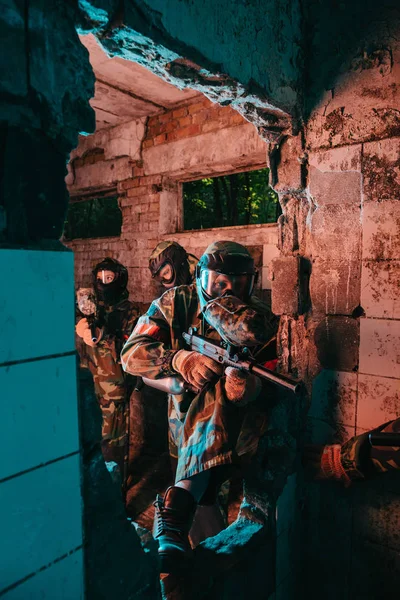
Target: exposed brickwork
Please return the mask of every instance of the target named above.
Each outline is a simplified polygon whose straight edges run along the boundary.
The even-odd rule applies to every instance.
[[[74,241],[77,283],[86,283],[92,264],[108,253],[128,265],[131,296],[145,307],[157,292],[147,270],[148,255],[160,239],[174,239],[198,257],[213,240],[234,239],[251,247],[262,270],[262,290],[271,288],[271,260],[281,267],[272,283],[273,309],[282,315],[278,338],[281,370],[303,379],[310,394],[310,409],[306,430],[307,439],[314,443],[343,442],[353,435],[384,422],[398,414],[399,314],[398,287],[400,230],[398,193],[399,137],[392,137],[390,114],[383,119],[383,109],[370,120],[365,119],[360,108],[342,111],[333,107],[323,115],[317,112],[312,117],[303,144],[299,137],[283,142],[276,168],[277,187],[284,210],[278,224],[182,232],[178,181],[238,170],[242,163],[254,168],[261,166],[260,151],[243,118],[231,109],[196,99],[194,103],[151,118],[147,122],[140,155],[135,155],[129,176],[119,179],[117,186],[124,220],[121,238],[98,240]],[[348,568],[351,546],[355,541],[350,518],[366,504],[358,500],[354,510],[347,500],[348,496],[332,489],[327,493],[316,488],[313,500],[305,498],[310,516],[306,534],[312,536],[316,526],[340,558],[332,565],[340,573]],[[370,520],[359,519],[358,534],[363,538],[373,539],[378,550],[388,548],[393,540],[377,514]],[[311,267],[309,298],[303,286],[300,260]],[[88,170],[101,167],[90,154],[81,157]],[[314,559],[328,546],[317,541],[310,552]],[[351,97],[350,90],[342,90],[343,98],[334,98],[340,104]],[[334,537],[339,522],[344,539]],[[228,139],[237,152],[228,156]],[[331,516],[335,523],[326,523]]]
[[[200,102],[197,101],[189,106],[176,109],[163,114],[151,117],[148,122],[146,135],[143,143],[145,148],[186,138],[228,127],[232,127],[246,122],[244,118],[229,106],[223,107],[210,101],[206,97]]]
[[[205,98],[148,119],[141,145],[143,154],[148,148],[159,146],[163,148],[163,153],[173,158],[170,166],[144,159],[135,151],[135,161],[125,156],[114,159],[109,149],[110,144],[124,138],[117,127],[117,137],[109,132],[104,149],[90,148],[81,156],[77,147],[74,165],[78,165],[82,175],[90,169],[96,168],[94,175],[90,172],[91,187],[95,187],[97,177],[99,182],[104,182],[105,168],[111,173],[110,168],[115,160],[124,161],[124,173],[130,172],[130,176],[117,180],[116,186],[123,218],[121,237],[81,240],[74,240],[68,244],[75,252],[75,273],[77,286],[90,284],[90,274],[94,264],[107,255],[117,258],[128,267],[131,298],[145,308],[158,292],[148,270],[148,258],[151,251],[161,239],[172,239],[178,241],[191,253],[200,256],[208,245],[217,239],[233,239],[252,248],[260,270],[264,272],[264,276],[259,278],[259,290],[270,288],[270,281],[267,276],[271,256],[277,252],[277,225],[257,225],[183,232],[179,232],[182,216],[182,207],[179,182],[184,176],[186,155],[192,155],[191,168],[197,169],[198,176],[230,172],[240,169],[240,164],[246,164],[248,168],[266,167],[266,145],[257,136],[254,128],[240,115],[230,107],[221,107]],[[213,155],[205,148],[201,160],[197,148],[204,145],[203,135],[213,131]],[[240,145],[232,138],[228,160],[227,135],[228,130],[234,130]],[[169,176],[171,169],[179,173],[174,179]],[[122,141],[113,150],[118,157]],[[175,149],[185,141],[185,151]],[[140,131],[139,127],[132,124],[129,130]],[[199,156],[196,166],[196,152]]]

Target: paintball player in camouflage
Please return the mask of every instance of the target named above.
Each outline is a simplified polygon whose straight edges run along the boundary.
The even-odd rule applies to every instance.
[[[156,498],[155,536],[159,543],[160,570],[167,573],[179,571],[187,562],[190,552],[188,535],[197,503],[213,503],[218,485],[226,480],[233,468],[239,466],[256,452],[259,438],[266,428],[266,398],[260,395],[262,386],[259,377],[229,367],[224,370],[221,364],[197,352],[187,350],[182,335],[191,326],[197,328],[201,335],[220,341],[222,336],[239,345],[251,338],[275,351],[275,344],[268,343],[275,338],[279,321],[260,300],[251,297],[257,275],[253,259],[246,248],[234,242],[216,242],[207,248],[196,267],[196,283],[172,288],[152,303],[147,313],[140,318],[121,354],[123,367],[129,373],[153,379],[181,375],[188,387],[181,395],[169,395],[169,420],[170,452],[177,457],[176,483],[166,491],[164,498]]]
[[[342,445],[336,444],[321,446],[310,446],[306,447],[303,460],[304,464],[312,469],[316,478],[322,480],[336,480],[342,483],[347,487],[354,481],[359,481],[371,478],[378,474],[400,469],[400,446],[388,446],[370,445],[370,434],[379,432],[388,433],[400,433],[400,418],[379,426],[373,430],[354,437],[350,439]]]
[[[114,461],[122,467],[126,450],[127,421],[129,408],[130,385],[122,368],[119,357],[123,345],[128,338],[139,316],[139,312],[133,303],[128,300],[129,293],[127,289],[128,275],[126,267],[114,259],[108,257],[96,265],[92,273],[93,277],[93,286],[100,315],[97,325],[96,340],[94,342],[87,318],[80,319],[76,326],[76,333],[84,342],[87,365],[93,376],[95,392],[102,412],[102,449],[105,460]]]
[[[195,270],[198,260],[194,255],[188,254],[184,248],[178,243],[173,241],[166,240],[159,243],[153,250],[149,258],[149,269],[153,279],[159,283],[163,291],[167,290],[180,285],[187,285],[193,283],[194,280]]]

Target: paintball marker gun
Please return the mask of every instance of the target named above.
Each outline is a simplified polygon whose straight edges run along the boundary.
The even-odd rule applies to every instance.
[[[215,341],[197,334],[196,328],[189,328],[188,333],[183,333],[183,337],[191,349],[220,363],[227,367],[230,366],[252,373],[267,381],[291,391],[296,394],[300,393],[301,383],[286,376],[274,372],[257,363],[251,356],[250,351],[246,348],[240,349],[225,343],[221,345]]]
[[[188,333],[183,333],[183,337],[192,350],[209,357],[225,366],[231,366],[254,374],[274,384],[287,389],[296,394],[300,393],[301,383],[283,375],[275,373],[259,364],[252,358],[249,352],[246,348],[240,350],[227,344],[221,345],[217,342],[200,335],[197,335],[197,331],[193,328],[189,328]],[[142,376],[143,383],[172,395],[182,394],[183,392],[191,389],[190,385],[185,382],[180,376],[174,377],[167,377],[154,380]]]
[[[392,432],[384,432],[381,431],[377,432],[370,432],[368,438],[371,446],[385,446],[389,447],[393,446],[396,447],[400,447],[400,433]]]

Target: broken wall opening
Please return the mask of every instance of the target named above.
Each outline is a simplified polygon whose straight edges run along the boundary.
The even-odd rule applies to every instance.
[[[1,29],[12,42],[4,45],[1,86],[1,128],[2,166],[0,222],[3,273],[25,275],[1,290],[6,299],[0,318],[10,344],[2,356],[0,367],[11,400],[4,405],[6,446],[10,456],[21,448],[21,430],[26,427],[29,441],[43,425],[44,400],[53,408],[56,397],[62,409],[75,410],[74,391],[64,397],[67,382],[74,382],[72,302],[64,305],[65,298],[72,297],[72,260],[59,241],[67,198],[63,181],[66,154],[76,143],[77,131],[93,132],[93,115],[88,103],[93,83],[89,62],[75,34],[75,26],[96,31],[110,52],[137,58],[181,82],[196,80],[197,85],[215,86],[212,97],[238,103],[243,113],[276,142],[282,133],[283,111],[301,114],[303,93],[307,104],[307,121],[302,144],[290,136],[281,147],[279,186],[284,211],[279,237],[282,259],[273,277],[274,295],[282,313],[282,357],[310,383],[320,366],[325,367],[314,389],[309,424],[311,442],[339,441],[398,415],[398,252],[399,88],[398,9],[390,2],[316,3],[276,2],[240,4],[231,1],[197,3],[151,0],[120,2],[102,1],[78,3],[85,16],[76,14],[76,3],[45,2],[8,3],[0,18]],[[323,595],[374,598],[391,597],[398,586],[398,479],[396,473],[349,490],[317,484],[301,485],[301,470],[297,479],[291,476],[278,503],[277,535],[276,564],[276,599],[299,596],[290,569],[301,556],[307,598]],[[2,539],[7,579],[2,581],[1,595],[29,597],[33,590],[54,591],[54,579],[69,598],[83,594],[79,491],[79,468],[76,420],[68,430],[63,419],[57,441],[45,436],[46,445],[33,444],[40,453],[24,452],[21,463],[6,461],[1,483],[2,514],[7,520]],[[250,578],[247,565],[236,569],[220,586],[220,596],[236,594],[244,577],[248,588],[255,581],[253,596],[262,588],[266,554]],[[132,594],[158,594],[143,587],[146,560],[133,544],[124,553],[129,555],[129,583],[138,574]],[[311,262],[311,310],[299,310],[301,255]],[[60,521],[54,484],[48,491],[41,484],[57,478],[70,484],[61,501],[73,491],[75,511],[70,501]],[[306,543],[291,544],[293,525],[302,521]],[[292,295],[284,302],[284,291],[290,266]],[[33,484],[39,492],[37,504],[24,491]],[[47,412],[50,433],[58,428],[51,411]],[[350,249],[353,261],[334,262]],[[115,569],[123,558],[112,546]],[[30,285],[29,304],[15,302],[26,297],[27,281]],[[10,509],[19,516],[9,531]],[[296,183],[300,163],[303,168],[302,184]],[[359,302],[365,312],[348,311]],[[48,306],[47,320],[43,320],[43,305]],[[68,447],[67,455],[57,444],[61,442]],[[200,69],[181,54],[205,67]],[[96,499],[105,496],[102,486]],[[113,168],[125,168],[123,160]],[[274,108],[264,111],[266,101]]]
[[[112,127],[106,126],[104,102],[100,108],[95,97],[92,103],[101,119],[101,128],[92,136],[83,138],[71,157],[67,181],[70,193],[75,196],[100,191],[104,194],[116,185],[123,218],[121,238],[63,240],[75,252],[76,286],[89,285],[92,266],[106,255],[115,257],[129,268],[131,299],[145,309],[157,293],[152,284],[148,267],[148,256],[160,239],[173,239],[183,245],[187,251],[199,257],[210,243],[218,239],[233,239],[248,246],[261,275],[256,293],[270,303],[271,276],[269,270],[271,259],[277,255],[278,229],[276,223],[261,223],[236,225],[192,231],[183,231],[183,209],[182,182],[204,177],[227,176],[249,170],[266,169],[268,145],[255,127],[229,106],[222,106],[197,93],[194,97],[180,102],[178,106],[161,110],[159,114],[127,121]],[[199,549],[199,566],[204,560],[210,566],[214,556],[228,552],[233,554],[224,569],[243,560],[249,551],[260,560],[263,553],[274,554],[275,541],[273,519],[277,494],[265,489],[262,503],[259,497],[263,485],[259,476],[253,475],[247,482],[246,499],[237,519],[241,495],[239,489],[239,501],[230,516],[234,529],[226,534],[222,532],[215,544],[211,540]],[[128,494],[128,507],[133,515],[144,507]],[[156,424],[162,407],[153,402],[153,413],[149,418]],[[149,527],[151,518],[145,513],[138,523]],[[142,480],[136,482],[136,492],[151,484]],[[169,471],[164,462],[158,472],[159,479]],[[275,578],[271,570],[268,585],[272,594]],[[220,578],[219,567],[213,566],[213,577]],[[101,83],[103,95],[107,83],[104,78]],[[280,440],[284,452],[288,440]],[[266,192],[272,194],[276,203],[276,196],[270,188]],[[232,539],[238,535],[237,543],[232,544]],[[200,575],[200,565],[194,580]],[[257,508],[252,507],[256,497]]]
[[[397,356],[397,331],[399,316],[396,299],[397,258],[393,260],[393,239],[397,240],[399,211],[397,199],[399,115],[398,12],[387,3],[378,10],[370,2],[352,5],[352,10],[331,4],[304,3],[304,51],[306,55],[306,77],[320,89],[303,90],[307,106],[307,123],[299,136],[282,135],[282,129],[269,139],[276,144],[271,167],[275,174],[274,187],[280,194],[283,212],[278,236],[280,255],[273,266],[273,302],[275,312],[281,315],[280,353],[283,370],[298,373],[313,394],[305,430],[309,442],[339,442],[398,415],[398,366],[388,356]],[[335,596],[344,594],[356,596],[361,588],[367,598],[377,598],[398,586],[393,567],[399,560],[398,545],[380,520],[383,512],[359,500],[363,493],[376,505],[376,502],[390,506],[385,518],[393,531],[397,527],[398,511],[396,507],[395,480],[388,478],[384,487],[381,481],[343,492],[333,485],[303,484],[301,469],[291,476],[278,502],[278,513],[287,517],[277,523],[276,595],[283,598],[296,597],[298,579],[290,570],[301,553],[303,588],[309,597],[319,597],[322,590]],[[157,37],[176,49],[185,41],[192,50],[202,49],[209,57],[213,55],[204,39],[196,40],[195,49],[187,38],[190,27],[180,33],[176,24],[158,4]],[[139,46],[143,63],[156,44],[123,43],[117,35],[105,43],[116,52],[128,55]],[[182,78],[193,75],[193,68],[186,60],[173,60],[169,69],[166,58],[160,69]],[[141,32],[151,33],[153,21],[152,3],[146,2]],[[331,49],[321,32],[331,32],[339,51],[331,57],[327,74],[324,60]],[[358,15],[371,20],[368,34],[354,27]],[[303,540],[291,541],[299,523],[303,527]],[[184,5],[188,25],[197,8]],[[384,574],[370,567],[379,557]],[[325,556],[328,548],[332,567],[326,572]],[[386,172],[392,182],[388,194]],[[330,84],[324,87],[320,80],[325,79]],[[251,62],[257,64],[257,56]]]

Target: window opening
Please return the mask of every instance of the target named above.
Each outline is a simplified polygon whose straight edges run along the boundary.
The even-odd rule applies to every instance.
[[[278,195],[269,184],[269,168],[265,168],[257,170],[244,172],[183,183],[183,202],[184,230],[245,225],[276,222],[282,211],[278,199]]]
[[[93,198],[82,200],[76,200],[70,201],[66,220],[64,224],[64,236],[66,240],[71,240],[77,238],[92,238],[120,236],[122,224],[122,213],[119,207],[117,195],[108,197]]]

